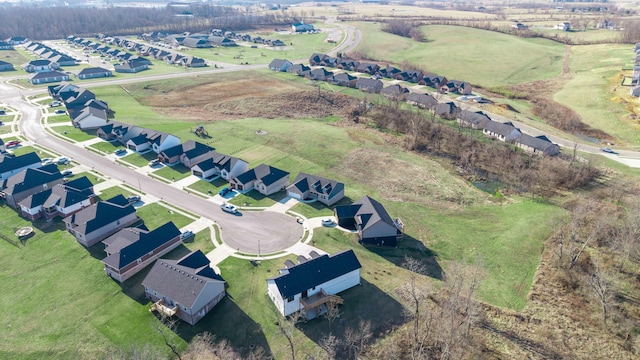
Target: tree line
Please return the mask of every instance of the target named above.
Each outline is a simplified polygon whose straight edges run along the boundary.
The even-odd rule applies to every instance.
[[[52,8],[36,7],[16,7],[6,8],[0,11],[0,38],[7,38],[13,36],[21,36],[39,40],[57,39],[70,35],[92,35],[98,33],[107,33],[111,35],[122,35],[156,31],[176,32],[209,30],[213,28],[220,28],[232,30],[250,29],[259,26],[288,24],[292,20],[282,12],[276,12],[260,15],[242,13],[236,9],[224,6],[194,5],[185,10],[178,12],[170,7],[162,8],[122,8],[118,7],[99,9],[56,7]]]

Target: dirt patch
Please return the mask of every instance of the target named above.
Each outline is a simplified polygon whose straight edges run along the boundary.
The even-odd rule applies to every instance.
[[[251,117],[276,118],[318,118],[335,115],[344,116],[357,104],[357,100],[345,95],[313,90],[302,90],[297,84],[266,78],[248,79],[231,82],[223,82],[209,83],[181,89],[172,92],[150,95],[141,100],[145,104],[153,107],[159,112],[173,117],[177,117],[187,120],[209,121],[237,119]]]

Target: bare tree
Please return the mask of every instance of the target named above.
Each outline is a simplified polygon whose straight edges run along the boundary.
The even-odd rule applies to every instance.
[[[344,339],[346,347],[347,345],[349,358],[358,358],[362,351],[371,339],[372,336],[371,325],[369,321],[360,320],[358,327],[354,329],[350,327],[345,330]]]
[[[280,334],[282,334],[286,339],[289,345],[291,353],[291,359],[295,360],[295,340],[294,336],[296,331],[296,325],[302,318],[302,314],[299,312],[295,312],[284,319],[281,319],[277,322]]]
[[[332,333],[332,326],[335,320],[340,317],[341,313],[340,308],[338,303],[334,301],[330,301],[326,303],[326,306],[327,310],[325,314],[325,318],[328,320],[329,326],[329,335],[333,334]]]
[[[593,292],[594,295],[598,300],[600,302],[603,319],[603,323],[606,328],[607,322],[608,308],[612,300],[613,290],[613,286],[609,272],[602,268],[598,263],[594,263],[594,270],[590,277],[588,283]]]

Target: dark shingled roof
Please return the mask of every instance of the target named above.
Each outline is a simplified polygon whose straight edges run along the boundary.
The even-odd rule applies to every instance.
[[[56,180],[62,179],[62,176],[55,164],[51,164],[40,168],[35,169],[29,168],[14,175],[3,181],[1,188],[6,194],[17,194],[22,192]]]
[[[272,184],[286,176],[289,176],[289,173],[285,171],[276,168],[265,164],[261,164],[256,167],[247,171],[244,173],[237,176],[238,181],[243,184],[247,183],[253,180],[260,180],[267,186]]]
[[[303,263],[291,267],[287,267],[288,272],[269,279],[274,281],[281,295],[284,299],[294,296],[314,287],[318,286],[362,267],[353,250],[347,250],[331,255],[325,255],[311,259]]]
[[[100,201],[64,219],[65,222],[71,224],[74,231],[81,234],[88,234],[116,220],[124,217],[136,211],[123,195],[119,194],[110,199],[104,201]]]
[[[396,224],[381,203],[365,195],[364,197],[349,205],[336,206],[335,211],[336,215],[339,219],[350,218],[356,218],[356,223],[358,223],[361,230],[365,230],[380,221],[381,221],[395,228]]]
[[[152,231],[136,228],[128,228],[121,230],[104,241],[107,247],[104,251],[111,254],[101,261],[116,269],[120,269],[142,257],[144,255],[156,249],[180,236],[181,232],[172,221],[170,221]]]
[[[329,200],[340,193],[344,188],[344,183],[314,175],[301,172],[287,189],[288,191],[295,190],[300,194],[301,194],[311,189],[318,194],[326,194]]]
[[[39,163],[41,163],[41,160],[35,151],[21,155],[12,157],[6,156],[0,156],[0,174],[21,168],[27,166]]]
[[[170,299],[176,303],[192,308],[200,296],[203,290],[209,285],[216,284],[223,285],[225,281],[209,266],[210,262],[200,250],[184,255],[184,257],[178,260],[158,259],[142,283],[142,285],[159,293]],[[224,291],[224,285],[221,290]]]

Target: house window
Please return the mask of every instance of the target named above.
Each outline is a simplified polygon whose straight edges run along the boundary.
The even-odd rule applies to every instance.
[[[291,302],[294,301],[294,297],[288,297],[287,300],[287,302]]]

